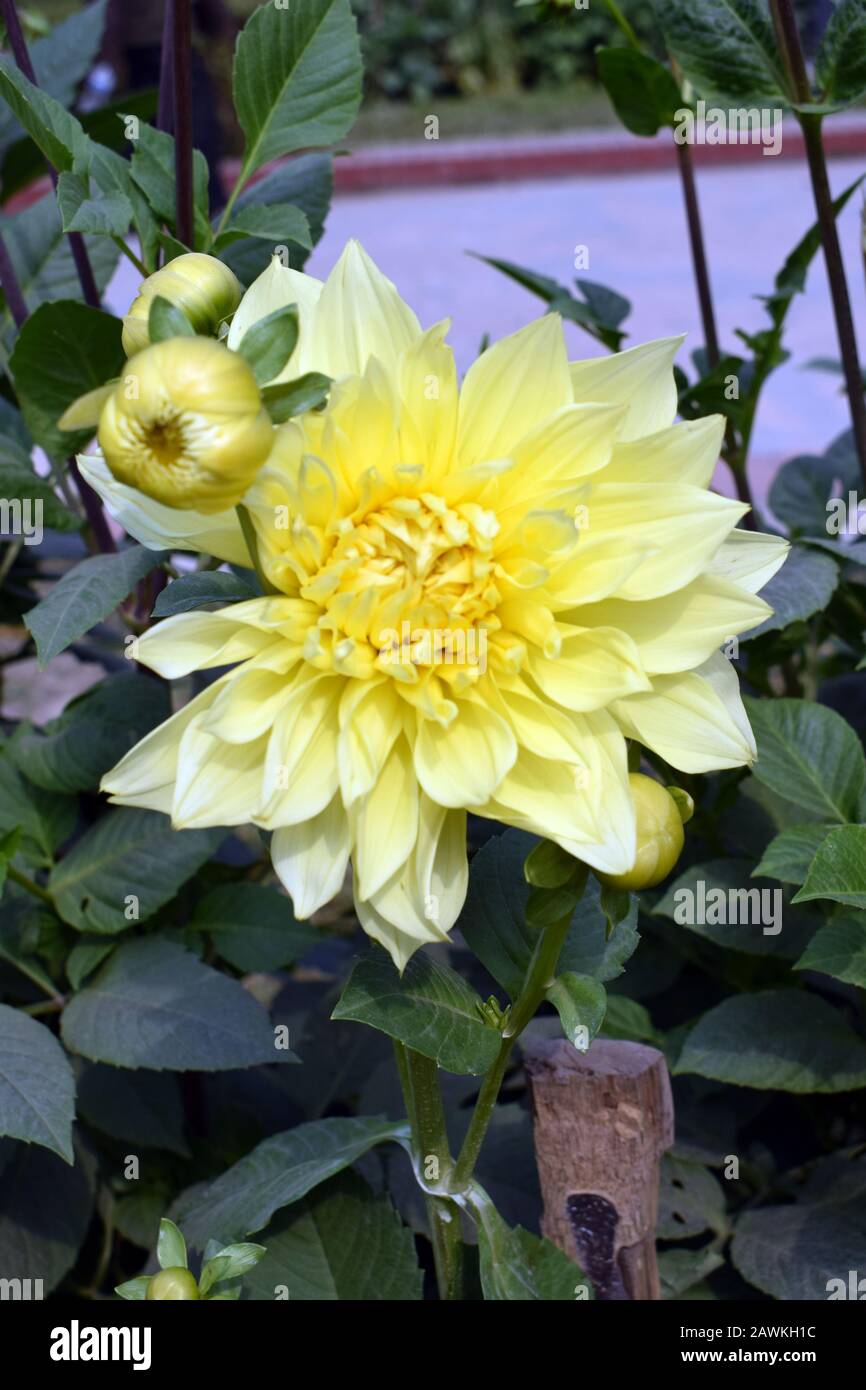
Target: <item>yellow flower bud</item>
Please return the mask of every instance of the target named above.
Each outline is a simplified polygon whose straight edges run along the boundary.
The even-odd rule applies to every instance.
[[[199,253],[188,253],[178,257],[144,281],[123,322],[122,346],[128,357],[144,349],[150,343],[148,323],[151,304],[157,296],[164,298],[181,309],[197,332],[202,334],[215,333],[220,323],[235,312],[243,295],[243,287],[229,267],[214,257]]]
[[[237,505],[270,452],[274,431],[251,369],[242,358],[211,338],[181,337],[158,343],[137,354],[104,406],[99,421],[98,440],[110,470],[117,479],[165,505],[210,514]]]
[[[154,1275],[147,1287],[146,1300],[158,1300],[187,1301],[200,1299],[200,1293],[196,1280],[189,1270],[180,1266],[166,1268]]]
[[[669,874],[677,862],[684,845],[683,816],[672,794],[654,779],[639,773],[629,773],[629,783],[636,814],[637,852],[634,864],[630,870],[620,875],[597,875],[609,887],[628,891],[636,891],[657,885]]]

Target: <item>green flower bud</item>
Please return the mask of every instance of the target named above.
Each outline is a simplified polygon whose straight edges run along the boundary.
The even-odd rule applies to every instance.
[[[677,801],[669,791],[654,779],[639,773],[629,773],[629,785],[636,812],[637,850],[634,866],[625,873],[617,875],[598,875],[599,879],[610,887],[626,891],[635,891],[655,886],[668,876],[678,860],[684,845],[683,821],[688,815],[682,815]],[[690,803],[691,799],[683,792],[682,796]],[[684,804],[683,811],[689,810]]]
[[[128,358],[150,345],[148,322],[152,302],[158,295],[180,308],[197,332],[204,335],[216,333],[220,324],[235,312],[243,295],[243,288],[229,267],[214,257],[200,253],[188,253],[178,257],[144,281],[124,320],[122,344]]]
[[[180,1266],[174,1266],[162,1270],[151,1278],[146,1295],[146,1300],[198,1300],[200,1295],[196,1279],[190,1271]]]

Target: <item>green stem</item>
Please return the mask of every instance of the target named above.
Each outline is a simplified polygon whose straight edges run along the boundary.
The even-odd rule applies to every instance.
[[[624,14],[615,0],[602,0],[616,23],[632,47],[641,50],[641,44],[633,27]]]
[[[275,594],[280,592],[270,581],[265,574],[260,563],[257,535],[252,519],[246,506],[238,504],[236,508],[238,519],[253,567],[266,594]]]
[[[112,240],[118,248],[131,262],[144,278],[148,278],[150,273],[142,261],[131,249],[127,244],[124,238],[120,236],[113,236]]]
[[[471,1178],[490,1123],[514,1043],[534,1016],[556,974],[557,964],[571,920],[570,916],[542,931],[538,939],[527,973],[523,988],[510,1013],[498,1056],[483,1082],[468,1130],[454,1169],[451,1187],[456,1192],[463,1191]]]
[[[439,1294],[442,1301],[457,1301],[463,1297],[463,1256],[459,1207],[444,1195],[453,1167],[447,1136],[436,1063],[394,1039],[394,1051],[408,1117],[412,1131],[414,1159],[419,1180],[425,1191],[425,1198]],[[428,1180],[424,1174],[431,1159],[435,1159],[437,1177]],[[443,1196],[430,1189],[440,1184],[443,1188]]]
[[[49,892],[10,863],[7,867],[7,874],[8,878],[52,908],[54,905],[52,896]]]

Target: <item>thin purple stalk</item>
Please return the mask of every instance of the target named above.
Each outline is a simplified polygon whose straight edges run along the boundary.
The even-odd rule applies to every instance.
[[[176,194],[176,236],[184,245],[192,247],[194,240],[193,187],[192,91],[191,82],[191,0],[172,0],[173,24],[173,78]]]
[[[16,64],[25,77],[35,86],[39,85],[15,5],[14,0],[0,0],[6,30]],[[68,233],[68,241],[85,302],[92,307],[100,308],[100,296],[84,240],[80,233]],[[53,184],[57,185],[57,171],[49,166]]]
[[[170,133],[173,127],[173,116],[174,48],[174,7],[173,0],[165,0],[162,35],[162,43],[157,121],[157,127],[162,131]]]

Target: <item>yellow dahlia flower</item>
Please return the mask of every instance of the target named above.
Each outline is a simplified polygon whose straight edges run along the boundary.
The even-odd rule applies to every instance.
[[[129,358],[150,344],[148,322],[152,302],[157,297],[164,298],[182,310],[198,334],[216,333],[218,326],[234,313],[243,295],[243,286],[228,266],[216,258],[202,253],[187,253],[176,258],[144,281],[123,322],[122,346]]]
[[[401,967],[420,944],[445,938],[463,904],[466,886],[466,809],[548,837],[604,874],[625,874],[636,861],[636,821],[625,739],[636,739],[687,773],[737,766],[756,756],[735,673],[718,648],[765,618],[769,607],[754,595],[783,562],[785,542],[735,529],[745,506],[707,491],[725,426],[720,417],[677,425],[672,364],[680,339],[655,342],[617,355],[569,364],[560,319],[551,314],[490,348],[472,365],[460,389],[444,322],[423,332],[411,310],[356,243],[351,242],[325,284],[275,265],[248,292],[233,322],[248,325],[286,302],[298,302],[302,332],[289,375],[315,368],[336,378],[327,407],[279,427],[273,452],[244,499],[256,528],[260,564],[278,593],[212,613],[188,613],[164,621],[140,638],[140,659],[168,678],[218,666],[231,668],[127,755],[103,780],[114,802],[164,810],[179,828],[254,823],[272,832],[272,862],[304,918],[335,895],[351,858],[359,919]]]
[[[101,411],[97,440],[113,476],[167,506],[196,509],[205,514],[223,511],[238,502],[271,449],[275,433],[251,369],[241,357],[211,338],[183,336],[152,345],[136,355]]]

